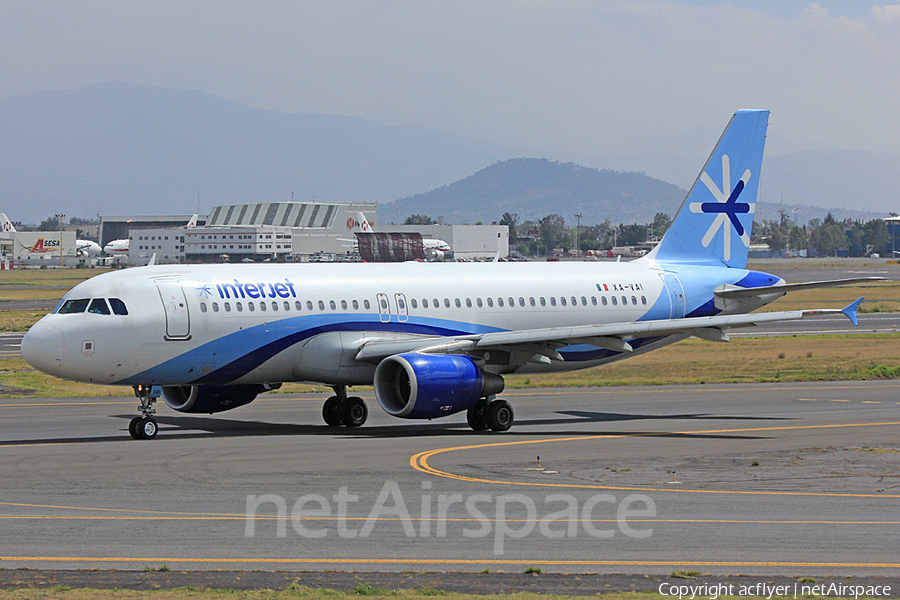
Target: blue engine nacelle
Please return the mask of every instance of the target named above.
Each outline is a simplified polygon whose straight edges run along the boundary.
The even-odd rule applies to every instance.
[[[386,358],[377,367],[374,378],[375,395],[380,406],[390,415],[410,419],[430,419],[449,415],[472,407],[482,398],[500,393],[504,387],[504,380],[498,375],[484,372],[470,357],[458,355],[434,355],[414,353],[403,353]]]
[[[225,386],[203,385],[201,386],[167,386],[162,388],[162,398],[168,406],[177,411],[187,413],[207,413],[211,414],[233,409],[248,404],[266,389],[260,385],[233,385]]]

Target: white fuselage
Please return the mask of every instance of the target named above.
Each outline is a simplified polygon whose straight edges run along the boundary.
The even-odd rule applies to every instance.
[[[491,332],[679,318],[712,299],[714,287],[746,277],[747,270],[716,268],[691,269],[678,274],[650,261],[624,263],[453,263],[226,265],[161,266],[138,268],[101,275],[76,286],[63,299],[119,299],[129,314],[97,314],[88,310],[73,314],[51,313],[34,326],[23,342],[23,352],[31,364],[57,376],[94,383],[183,385],[309,381],[355,384],[371,383],[376,364],[355,360],[353,350],[364,340],[406,339],[416,336],[451,336]],[[550,365],[527,365],[523,370],[572,370],[623,358],[623,354],[586,346],[570,346],[559,350],[566,360]],[[671,335],[635,346],[639,352],[687,337]]]

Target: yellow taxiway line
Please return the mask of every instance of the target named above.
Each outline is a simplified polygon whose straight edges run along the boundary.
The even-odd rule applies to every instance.
[[[600,441],[617,438],[687,435],[740,433],[772,431],[806,430],[860,427],[897,426],[899,422],[813,425],[689,431],[603,435],[599,435],[492,443],[437,449],[414,454],[410,459],[410,466],[414,469],[429,475],[461,481],[499,485],[534,486],[541,487],[637,491],[715,494],[739,494],[750,495],[840,497],[900,498],[900,494],[863,494],[789,491],[717,490],[673,488],[658,488],[626,486],[610,486],[586,484],[524,481],[514,481],[464,476],[441,470],[431,466],[428,461],[433,457],[441,454],[469,450],[539,444],[549,444],[561,442]]]

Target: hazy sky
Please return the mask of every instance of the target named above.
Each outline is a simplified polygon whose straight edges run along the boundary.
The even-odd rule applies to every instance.
[[[156,0],[152,2],[4,0],[0,5],[0,97],[114,80],[164,87],[196,88],[246,104],[281,111],[354,115],[383,123],[413,125],[516,147],[563,153],[613,151],[622,140],[673,134],[697,127],[721,129],[737,107],[771,108],[770,133],[803,145],[900,152],[900,5],[858,1],[736,0],[728,5],[712,0],[470,0],[277,1],[259,2]]]

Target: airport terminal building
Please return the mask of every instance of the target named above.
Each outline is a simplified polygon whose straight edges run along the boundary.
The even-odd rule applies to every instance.
[[[216,206],[208,215],[199,217],[197,226],[186,227],[191,215],[177,215],[146,217],[102,217],[101,243],[105,244],[114,239],[129,239],[128,265],[137,266],[147,264],[155,254],[157,264],[286,261],[307,261],[321,254],[331,258],[356,254],[356,233],[363,233],[359,218],[360,212],[381,233],[421,233],[422,237],[442,240],[450,244],[456,258],[488,258],[508,255],[508,227],[493,225],[419,225],[415,226],[379,225],[377,217],[377,202],[318,203],[314,202],[259,202]]]
[[[171,226],[173,217],[157,217],[157,221],[164,220],[167,224],[161,227],[144,228],[145,222],[128,231],[129,247],[129,265],[145,265],[155,253],[158,263],[192,263],[284,261],[321,253],[340,255],[352,253],[355,232],[361,231],[357,215],[362,212],[370,222],[377,220],[377,204],[372,202],[326,203],[294,202],[258,202],[253,203],[215,206],[209,215],[200,219],[198,226],[189,228],[185,226],[190,217],[180,220],[180,226]]]

